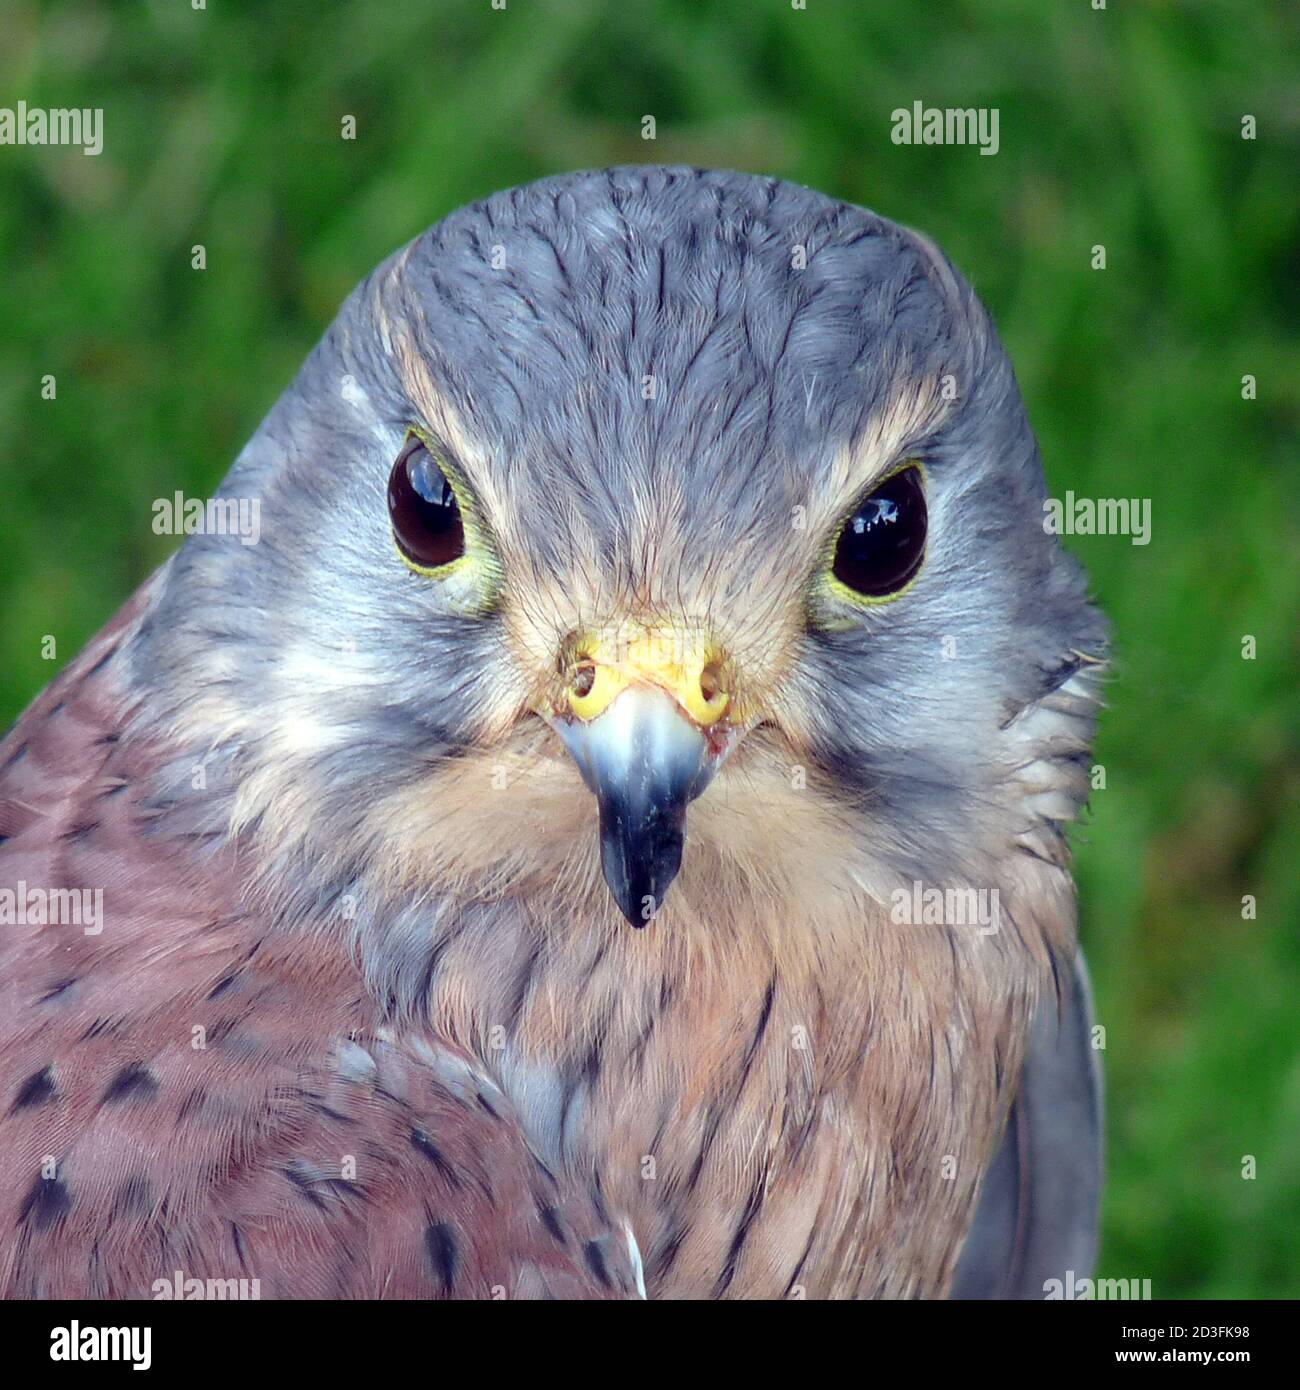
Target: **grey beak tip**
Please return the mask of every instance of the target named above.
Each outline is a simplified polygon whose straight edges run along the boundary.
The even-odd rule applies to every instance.
[[[610,709],[588,724],[559,726],[559,732],[599,804],[601,864],[607,885],[622,914],[635,929],[646,926],[658,910],[680,869],[686,830],[686,806],[705,789],[714,770],[704,736],[662,691],[632,687],[618,696]]]
[[[680,868],[685,833],[684,811],[669,824],[664,824],[659,815],[629,816],[622,806],[616,810],[607,803],[601,810],[601,851],[602,867],[607,884],[622,914],[635,929],[645,928],[655,916]]]

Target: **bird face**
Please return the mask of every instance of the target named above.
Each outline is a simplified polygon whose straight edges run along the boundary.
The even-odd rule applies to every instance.
[[[328,846],[340,881],[366,867],[412,889],[486,899],[542,883],[592,912],[596,863],[620,913],[641,927],[666,904],[707,920],[713,889],[753,904],[878,901],[897,884],[971,877],[1041,821],[1071,814],[1081,795],[1076,754],[1087,736],[1027,720],[1102,642],[1078,572],[1042,527],[1042,473],[1008,363],[978,302],[924,239],[870,214],[773,180],[665,168],[570,176],[497,196],[453,215],[382,266],[360,289],[229,475],[222,495],[262,497],[264,544],[249,548],[195,536],[168,591],[170,645],[147,636],[148,659],[173,667],[174,726],[228,754],[232,820],[283,844]]]
[[[476,563],[483,583],[529,593],[514,627],[527,629],[518,665],[537,688],[527,707],[554,729],[598,804],[603,875],[622,913],[636,927],[653,918],[681,864],[688,804],[706,790],[744,736],[773,710],[773,655],[789,663],[788,639],[778,646],[730,615],[735,604],[749,610],[767,588],[780,597],[780,616],[764,625],[796,629],[814,621],[846,627],[855,611],[885,604],[908,588],[924,563],[928,510],[921,463],[909,459],[854,500],[832,533],[814,538],[796,567],[750,539],[702,586],[681,555],[681,514],[663,523],[649,500],[635,519],[640,552],[676,556],[671,592],[625,563],[623,591],[603,592],[583,564],[552,574],[544,608],[554,619],[549,630],[527,623],[526,614],[542,606],[535,574],[519,573],[499,554],[462,467],[424,429],[413,425],[393,467],[387,498],[397,550],[416,574],[442,583]],[[798,530],[807,506],[792,502],[785,516],[768,501],[773,514],[764,523],[773,537]],[[591,524],[572,556],[596,555],[607,542]],[[724,606],[715,590],[717,575],[732,569],[733,596]],[[832,515],[844,508],[832,497],[826,510]]]

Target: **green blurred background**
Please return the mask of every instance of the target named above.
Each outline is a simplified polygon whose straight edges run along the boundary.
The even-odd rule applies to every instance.
[[[386,253],[462,202],[547,173],[617,162],[691,162],[787,176],[928,231],[967,273],[994,314],[1018,372],[1055,495],[1150,497],[1153,539],[1073,538],[1115,627],[1116,662],[1096,756],[1107,777],[1076,837],[1084,935],[1107,1039],[1109,1172],[1101,1273],[1152,1280],[1155,1296],[1300,1296],[1300,723],[1296,693],[1300,539],[1297,171],[1300,167],[1300,40],[1280,5],[1012,0],[960,4],[763,0],[555,3],[237,3],[45,4],[0,0],[0,105],[104,107],[105,152],[0,147],[0,728],[173,547],[150,530],[153,498],[209,493],[356,280]],[[891,144],[890,111],[914,103],[999,108],[1001,152]],[[58,637],[58,663],[41,660],[42,635]],[[207,270],[190,269],[192,244],[207,246]],[[44,374],[57,377],[57,400],[40,399]],[[1242,139],[1242,115],[1257,117],[1258,139]],[[657,140],[641,140],[643,115],[656,116]],[[1243,375],[1257,378],[1258,399],[1242,400]],[[344,116],[356,116],[356,141],[339,138]],[[1089,266],[1096,243],[1108,251],[1105,271]]]

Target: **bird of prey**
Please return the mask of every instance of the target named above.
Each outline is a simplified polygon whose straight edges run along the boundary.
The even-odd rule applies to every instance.
[[[391,257],[360,285],[226,476],[195,532],[23,715],[0,748],[0,1156],[0,1291],[9,1296],[146,1297],[252,1279],[263,1297],[640,1298],[1043,1297],[1045,1278],[1090,1272],[1098,1185],[1097,1087],[1064,829],[1084,802],[1106,632],[1079,569],[1044,526],[1045,480],[1010,364],[975,294],[930,241],[875,214],[776,179],[686,168],[633,166],[550,178],[458,210]],[[257,537],[220,525],[238,502],[260,507]]]

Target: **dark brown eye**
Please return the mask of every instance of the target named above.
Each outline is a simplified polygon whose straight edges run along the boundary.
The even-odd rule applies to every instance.
[[[464,553],[464,530],[459,504],[452,487],[422,440],[412,435],[406,442],[393,467],[388,483],[388,502],[395,539],[402,554],[413,563],[423,568],[436,568],[454,561]]]
[[[863,597],[880,598],[898,592],[914,577],[923,560],[927,530],[927,508],[919,468],[908,467],[886,480],[862,502],[844,526],[837,543],[832,572],[847,587]]]

